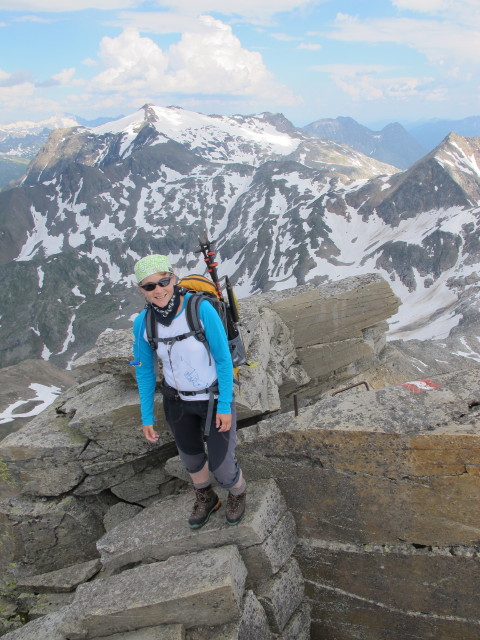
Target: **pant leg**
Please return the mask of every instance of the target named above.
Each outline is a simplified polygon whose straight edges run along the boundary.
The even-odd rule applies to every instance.
[[[164,398],[164,407],[166,419],[176,443],[179,455],[188,473],[196,473],[202,469],[207,459],[203,435],[208,409],[208,401],[194,401],[176,400]],[[236,441],[236,409],[234,401],[232,407],[232,425],[230,430],[226,432],[219,432],[215,426],[216,404],[214,408],[210,433],[206,443],[208,454],[209,467],[219,485],[225,488],[230,488],[238,481],[241,472],[235,455]]]
[[[231,404],[232,424],[230,430],[225,432],[219,432],[215,426],[215,413],[207,442],[207,446],[209,463],[209,467],[219,485],[225,488],[231,488],[239,479],[241,471],[235,453],[237,438],[236,409],[235,402]]]
[[[177,400],[164,397],[163,401],[166,420],[174,439],[181,459],[187,472],[191,474],[200,471],[204,466],[207,460],[203,435],[203,424],[204,420],[194,405],[200,404],[197,402],[187,402],[179,399]]]

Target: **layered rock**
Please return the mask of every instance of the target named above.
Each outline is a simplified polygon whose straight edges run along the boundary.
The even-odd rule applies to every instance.
[[[237,452],[249,483],[248,508],[244,521],[234,528],[215,516],[200,531],[190,532],[185,523],[192,497],[184,492],[186,477],[175,456],[176,451],[160,412],[161,394],[157,395],[159,443],[148,444],[141,434],[133,367],[129,366],[131,343],[129,332],[105,332],[94,350],[75,363],[79,381],[47,411],[1,443],[2,479],[10,497],[2,503],[2,562],[17,564],[14,574],[25,594],[19,601],[34,620],[10,636],[57,640],[102,636],[117,640],[176,637],[192,640],[307,639],[310,633],[310,606],[312,610],[312,639],[336,635],[375,638],[388,633],[391,640],[414,640],[416,624],[425,637],[473,640],[480,624],[473,600],[479,558],[480,518],[479,370],[475,363],[456,356],[457,372],[445,375],[440,346],[421,354],[419,349],[384,343],[385,321],[399,305],[385,281],[370,275],[318,287],[309,286],[258,296],[242,302],[243,330],[253,368],[242,370],[238,403],[242,419]],[[219,568],[211,585],[199,586],[196,596],[178,590],[179,601],[168,601],[170,582],[150,600],[144,593],[173,565],[187,573],[202,563]],[[171,612],[201,607],[209,588],[230,603],[231,618],[179,619]],[[145,569],[145,592],[134,591]],[[300,403],[298,415],[290,411],[293,395]],[[113,591],[122,594],[122,604],[114,602]],[[354,381],[366,383],[347,389]]]
[[[187,494],[165,499],[134,517],[124,526],[120,524],[100,539],[97,545],[102,559],[46,574],[29,577],[19,581],[19,587],[39,595],[23,595],[22,602],[31,601],[29,611],[34,611],[36,620],[4,636],[13,640],[27,640],[35,635],[36,640],[68,640],[103,637],[113,640],[178,639],[183,640],[288,640],[309,638],[310,608],[304,599],[304,581],[298,563],[292,556],[297,540],[294,523],[276,484],[270,480],[250,483],[247,513],[237,527],[228,526],[222,510],[214,514],[201,531],[193,531],[187,527],[185,515],[187,503],[192,503],[192,496]],[[56,598],[57,610],[52,606]]]
[[[335,636],[347,625],[353,630],[349,638],[364,633],[375,639],[388,631],[388,638],[447,637],[453,640],[477,638],[480,621],[475,599],[465,594],[475,594],[480,558],[478,543],[480,536],[480,372],[478,368],[374,390],[351,391],[302,409],[297,417],[290,413],[263,421],[239,432],[238,454],[248,478],[275,477],[295,518],[300,540],[295,554],[307,580],[307,593],[313,605],[312,638]],[[375,630],[358,615],[375,618]]]

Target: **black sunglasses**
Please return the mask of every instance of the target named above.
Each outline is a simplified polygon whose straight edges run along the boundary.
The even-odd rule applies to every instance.
[[[144,284],[139,285],[140,287],[146,291],[150,292],[154,290],[157,286],[157,285],[161,287],[165,287],[170,283],[172,276],[168,276],[168,277],[161,278],[159,281],[155,282],[151,282]]]

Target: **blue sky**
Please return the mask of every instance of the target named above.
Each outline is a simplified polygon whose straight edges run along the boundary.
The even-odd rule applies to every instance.
[[[162,106],[175,105],[208,114],[280,112],[299,127],[319,119],[350,116],[367,126],[441,118],[454,119],[480,114],[480,0],[233,0],[67,0],[0,0],[0,125],[21,120],[38,121],[59,113],[71,113],[88,119],[131,113],[147,102]]]

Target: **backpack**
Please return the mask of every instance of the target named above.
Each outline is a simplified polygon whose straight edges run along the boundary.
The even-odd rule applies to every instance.
[[[181,279],[178,283],[182,294],[191,293],[186,305],[186,317],[190,332],[165,341],[179,341],[192,335],[198,340],[203,343],[209,354],[209,362],[211,362],[211,355],[207,340],[199,318],[199,305],[205,299],[214,307],[222,321],[227,337],[234,370],[248,362],[245,349],[241,335],[236,325],[238,318],[238,311],[235,298],[229,295],[229,304],[222,300],[215,284],[209,279],[201,275],[193,274]],[[147,304],[146,324],[147,339],[152,349],[156,350],[159,341],[163,341],[157,337],[157,324],[151,307]]]

